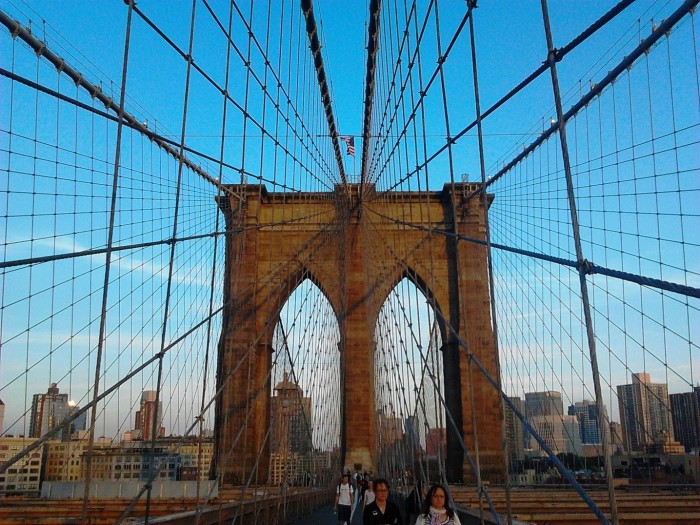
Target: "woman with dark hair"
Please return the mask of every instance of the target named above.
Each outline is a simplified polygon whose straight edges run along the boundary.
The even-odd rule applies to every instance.
[[[422,512],[416,520],[415,525],[462,525],[457,514],[451,505],[446,488],[440,484],[433,484],[428,491],[423,503]]]

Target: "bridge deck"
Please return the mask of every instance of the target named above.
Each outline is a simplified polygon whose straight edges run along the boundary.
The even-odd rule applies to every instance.
[[[319,508],[307,515],[293,521],[288,525],[326,525],[331,524],[336,525],[337,521],[337,516],[333,514],[332,504],[329,504]],[[361,509],[358,508],[353,515],[351,525],[362,525],[362,516]]]
[[[641,489],[617,490],[616,497],[620,523],[626,525],[654,524],[659,525],[687,525],[700,523],[700,490],[696,489],[663,490]],[[511,500],[513,517],[523,521],[553,525],[581,524],[598,522],[596,517],[577,493],[571,489],[538,487],[539,488],[514,488],[511,492]],[[478,496],[472,487],[452,487],[453,498],[459,504],[473,508],[479,508]],[[606,489],[588,489],[588,494],[609,518],[609,501]],[[505,513],[506,506],[505,489],[491,486],[489,493],[498,512]]]

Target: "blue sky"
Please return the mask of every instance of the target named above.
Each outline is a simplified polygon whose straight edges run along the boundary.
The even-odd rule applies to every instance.
[[[688,56],[689,23],[669,47],[670,66],[663,65],[664,47],[651,56],[651,75],[644,75],[644,63],[569,127],[578,164],[582,218],[588,255],[599,264],[698,287],[697,213],[698,121],[696,57]],[[97,257],[74,266],[56,265],[52,272],[10,273],[3,289],[5,305],[15,300],[25,306],[6,310],[4,334],[24,340],[17,353],[4,349],[0,386],[17,377],[23,391],[0,390],[0,398],[29,396],[46,388],[46,346],[58,353],[67,346],[94,346],[95,315],[102,268]],[[698,376],[697,307],[635,289],[595,277],[599,293],[598,327],[612,353],[629,349],[629,362],[607,373],[612,387],[626,381],[630,371],[650,368],[657,382],[676,381],[667,370],[683,370],[672,391],[683,391]],[[88,78],[117,99],[122,68],[126,7],[121,0],[60,2],[5,0],[1,6]],[[541,148],[501,184],[495,186],[494,233],[496,241],[573,259],[556,141]],[[483,111],[542,63],[546,53],[539,0],[481,2],[474,16]],[[336,121],[341,135],[362,134],[367,6],[361,2],[314,2]],[[182,120],[184,61],[139,20],[134,21],[127,85],[128,110],[154,130],[177,141]],[[27,178],[13,188],[4,255],[7,260],[101,245],[103,216],[83,215],[79,221],[92,220],[92,228],[80,228],[68,214],[64,224],[52,225],[50,218],[36,213],[29,228],[24,210],[53,206],[68,210],[72,207],[106,206],[110,186],[106,183],[87,200],[35,201]],[[558,65],[566,110],[677,5],[640,0]],[[142,229],[123,227],[120,241],[139,242],[168,237],[173,204],[171,175],[178,170],[173,159],[155,154],[147,143],[131,136],[122,153],[134,179],[121,194],[127,203],[119,216],[124,225],[141,223]],[[162,297],[167,250],[119,259],[119,281],[128,284],[135,274],[148,283],[131,302],[119,301],[120,322],[113,325],[114,351],[130,344],[129,366],[153,349],[161,312],[155,306]],[[547,127],[555,116],[549,76],[545,74],[484,123],[486,168],[489,177]],[[33,119],[34,100],[21,98],[18,91],[13,114],[14,147],[30,152],[32,142],[21,143],[21,133],[46,139],[45,155],[74,163],[70,153],[77,148],[86,155],[79,163],[112,156],[110,138],[88,145],[81,133],[91,125],[86,119],[57,126],[59,109],[41,102],[41,119]],[[217,158],[221,131],[221,96],[199,76],[192,81],[186,144]],[[474,120],[474,109],[468,48],[463,37],[452,51],[446,72],[452,133]],[[556,1],[549,2],[555,47],[563,46],[617,2],[609,1]],[[538,282],[530,289],[513,277],[503,256],[502,297],[517,287],[516,302],[541,301],[553,289],[566,298],[576,283],[573,274],[531,262],[525,265]],[[86,273],[85,299],[70,310],[82,323],[51,316],[45,294],[27,305],[28,288],[43,283],[54,290],[62,272]],[[223,57],[224,42],[202,4],[198,3],[193,57],[219,84],[224,82]],[[227,162],[280,182],[269,155],[258,162],[262,142],[248,122],[247,157],[242,158],[242,118],[232,118],[228,130]],[[183,50],[187,47],[191,2],[143,0],[137,4]],[[455,146],[455,173],[450,174],[446,154],[430,164],[430,189],[439,189],[453,177],[481,178],[474,131]],[[279,28],[265,29],[267,3],[255,2],[254,29],[260,45],[282,50],[283,65],[291,54],[308,64],[307,37],[301,26],[285,29],[294,45],[278,39]],[[647,112],[654,112],[655,135],[686,128],[672,138],[690,146],[661,155],[659,150],[673,146],[668,137],[633,150],[634,162],[621,162],[617,154],[631,149],[630,131],[623,124],[626,87],[639,94],[634,131],[637,144],[651,134]],[[1,66],[77,97],[71,83],[20,52],[11,65],[11,41],[5,31],[0,42]],[[178,308],[189,301],[203,306],[207,296],[207,259],[182,261],[177,283],[193,285],[181,294]],[[194,233],[213,228],[215,213],[207,192],[193,182],[184,231]],[[428,153],[445,144],[445,122],[437,85],[425,99]],[[570,302],[522,314],[545,319],[544,330],[557,331],[578,317],[575,292]],[[305,93],[305,100],[295,100],[296,108],[311,113],[318,109],[318,89],[304,83],[314,79],[282,65],[279,74],[290,83],[288,89]],[[440,2],[440,29],[445,42],[465,13],[465,1]],[[544,355],[552,351],[553,361],[563,360],[557,346],[575,347],[580,361],[586,360],[579,332],[563,343],[550,334],[539,339]],[[289,182],[296,189],[328,190],[334,182],[321,176],[317,179],[290,166]],[[436,58],[434,27],[429,22],[422,53],[424,74],[433,71]],[[245,75],[237,68],[230,88],[234,100],[244,100]],[[335,174],[328,138],[316,141],[327,160],[318,170]],[[563,377],[547,381],[532,379],[525,389],[551,389],[570,380]],[[280,9],[299,17],[298,2],[270,3],[274,20]],[[678,192],[654,198],[651,184],[679,185]],[[603,192],[597,178],[616,177],[622,191]],[[358,140],[356,162],[343,154],[346,172],[357,175],[362,144]],[[659,174],[631,190],[629,174],[637,172]],[[42,357],[41,374],[26,381],[22,369]],[[674,76],[675,109],[668,106],[667,72]],[[309,126],[311,134],[326,135],[325,121],[315,118]],[[676,362],[658,347],[686,346]],[[390,170],[377,186],[392,184],[403,174]],[[249,100],[251,114],[261,114],[260,93]],[[17,326],[38,323],[31,336],[20,337]],[[258,56],[251,67],[262,79],[266,71]],[[290,133],[279,140],[292,150],[296,139]],[[0,120],[8,129],[8,106],[1,105]],[[387,93],[378,89],[374,107],[384,104]],[[239,182],[236,171],[226,171],[224,182]],[[531,196],[538,194],[554,196],[546,205]],[[91,380],[81,368],[80,392]],[[109,165],[84,167],[109,175]],[[122,359],[113,357],[113,373],[118,377]],[[386,38],[379,45],[384,52],[396,45]],[[54,153],[51,142],[56,140],[67,152]],[[8,97],[8,82],[2,81],[0,97]],[[663,173],[691,175],[667,181]],[[210,2],[221,16],[225,2]],[[379,78],[386,79],[385,63],[380,61]],[[202,166],[216,174],[216,167],[202,159]],[[680,208],[687,214],[685,224],[679,225]],[[140,214],[142,207],[152,212],[146,221]],[[30,184],[54,184],[51,177]],[[510,322],[519,312],[505,309]],[[144,171],[157,174],[139,181]],[[654,213],[668,204],[670,213]],[[419,2],[419,13],[424,13],[427,2]],[[625,212],[639,205],[636,216]],[[236,35],[246,35],[239,23]],[[3,151],[9,139],[2,133]],[[76,334],[76,326],[91,326]],[[415,177],[406,188],[416,189]],[[614,353],[604,358],[614,364]],[[614,114],[611,101],[619,101]]]

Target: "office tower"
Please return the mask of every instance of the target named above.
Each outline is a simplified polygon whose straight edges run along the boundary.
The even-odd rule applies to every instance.
[[[674,430],[676,439],[684,446],[686,451],[689,452],[694,448],[700,448],[700,386],[695,386],[692,392],[673,394],[669,395]]]
[[[557,391],[544,391],[542,392],[533,392],[525,394],[525,405],[526,417],[545,416],[556,415],[560,416],[564,415],[561,393]]]
[[[508,456],[510,465],[513,465],[524,459],[524,440],[523,423],[515,414],[508,404],[506,403],[504,407]],[[524,413],[524,408],[522,399],[518,397],[510,397],[510,401],[514,404],[516,409],[522,414]]]
[[[299,385],[289,380],[288,373],[284,372],[283,379],[274,387],[274,394],[271,398],[270,468],[270,482],[274,484],[287,483],[293,484],[302,482],[312,465],[312,421],[311,417],[312,403],[311,398],[303,396],[303,391]]]
[[[598,444],[602,443],[602,436],[600,430],[598,410],[596,402],[589,400],[584,400],[568,407],[568,415],[575,416],[578,418],[579,435],[583,444]],[[607,420],[607,411],[603,406],[603,415]],[[606,424],[607,431],[609,432],[609,428]]]
[[[539,415],[533,417],[528,420],[531,425],[545,444],[551,449],[554,454],[563,453],[572,453],[580,456],[582,445],[578,431],[578,421],[575,416],[563,415]],[[533,438],[531,441],[531,449],[537,451],[544,451],[542,445]]]
[[[525,415],[528,423],[532,425],[534,417],[556,417],[561,418],[564,414],[561,393],[557,391],[544,391],[540,392],[535,392],[525,393]],[[524,438],[525,448],[538,448],[530,433],[524,430]],[[563,434],[563,430],[558,429],[554,432],[558,435]],[[555,421],[551,418],[546,421]]]
[[[34,394],[32,403],[29,433],[29,437],[37,438],[41,437],[59,424],[69,415],[79,408],[69,399],[67,393],[61,394],[56,383],[52,383],[45,394]],[[84,413],[77,418],[59,432],[55,437],[59,439],[66,440],[70,439],[71,434],[80,430],[84,430],[86,422],[86,414]]]
[[[297,384],[290,381],[285,371],[283,380],[274,387],[274,395],[271,399],[271,453],[293,453],[306,454],[312,450],[311,427],[312,423],[311,416],[311,398],[303,396],[303,391]]]
[[[626,448],[628,452],[638,451],[643,452],[646,446],[652,444],[662,432],[666,431],[668,440],[674,441],[674,437],[667,384],[652,384],[648,373],[634,373],[632,377],[632,384],[622,385],[617,385],[618,400],[621,422]]]
[[[152,390],[146,390],[142,392],[140,404],[140,409],[136,412],[135,419],[135,429],[132,433],[132,439],[147,441],[153,439],[154,418],[156,423],[156,438],[161,438],[165,436],[165,428],[161,426],[162,416],[162,403],[160,400],[156,410],[156,391]]]

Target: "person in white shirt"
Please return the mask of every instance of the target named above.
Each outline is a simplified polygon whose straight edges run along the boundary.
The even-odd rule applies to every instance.
[[[375,501],[375,494],[372,480],[369,479],[367,489],[365,490],[363,504],[363,511],[366,506],[371,503]]]
[[[338,518],[338,524],[343,525],[350,522],[352,506],[354,499],[354,490],[349,481],[349,477],[347,474],[343,474],[341,482],[336,489],[335,508]]]

